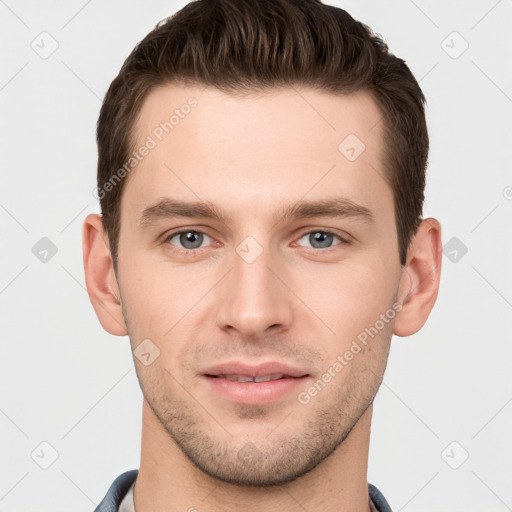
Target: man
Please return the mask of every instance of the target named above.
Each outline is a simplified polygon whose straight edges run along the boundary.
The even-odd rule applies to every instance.
[[[117,477],[96,511],[296,511],[390,511],[389,505],[377,488],[367,482],[367,463],[373,400],[384,375],[392,334],[405,337],[418,331],[428,318],[438,293],[441,259],[441,228],[437,219],[421,219],[428,150],[423,94],[405,63],[388,52],[385,43],[346,12],[313,0],[196,0],[156,27],[132,52],[106,94],[98,122],[98,194],[103,214],[86,217],[83,235],[85,276],[89,295],[102,326],[113,335],[129,336],[138,378],[144,397],[140,468]]]

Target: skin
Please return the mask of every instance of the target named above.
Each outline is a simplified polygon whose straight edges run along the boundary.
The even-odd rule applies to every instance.
[[[373,97],[364,91],[344,97],[305,88],[282,88],[238,98],[214,89],[173,84],[154,89],[145,101],[136,125],[137,148],[155,128],[193,95],[199,104],[130,172],[122,197],[118,276],[114,273],[108,240],[99,215],[89,215],[84,222],[83,241],[86,285],[102,327],[114,335],[129,335],[132,351],[147,338],[161,351],[158,357],[147,366],[134,356],[135,368],[144,395],[141,461],[134,496],[137,512],[156,510],[249,510],[368,511],[367,467],[372,402],[384,375],[392,334],[408,337],[424,325],[437,297],[441,264],[441,225],[433,218],[423,220],[408,250],[406,266],[400,266],[392,191],[383,178],[381,116]],[[301,391],[309,389],[348,348],[359,333],[372,325],[397,302],[401,309],[306,405],[300,402],[295,391],[266,404],[236,404],[209,388],[201,374],[206,367],[231,359],[252,364],[269,361],[284,362],[308,374]],[[283,219],[282,209],[301,200],[316,200],[344,197],[371,211],[373,223],[358,217]],[[224,221],[193,217],[160,218],[150,225],[141,226],[142,211],[166,196],[184,201],[210,201],[225,217]],[[355,161],[349,161],[337,147],[350,132],[357,135],[367,148]],[[235,249],[250,234],[263,252],[248,264]],[[196,250],[181,236],[170,237],[179,227],[205,234]],[[336,234],[322,246],[308,235],[323,230]]]

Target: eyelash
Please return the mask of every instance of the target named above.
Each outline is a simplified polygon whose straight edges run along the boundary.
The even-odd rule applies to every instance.
[[[340,240],[338,244],[325,248],[302,247],[313,251],[327,252],[341,245],[349,245],[350,241],[342,237],[338,234],[332,231],[324,229],[314,229],[303,233],[298,239],[299,240],[305,237],[304,236],[314,233],[321,233],[329,235],[332,235]],[[181,234],[190,232],[202,234],[210,238],[210,236],[200,230],[188,229],[182,229],[167,235],[163,241],[164,244],[173,245],[169,243],[171,239]],[[175,246],[173,246],[175,251],[185,254],[193,254],[199,252],[204,247],[200,247],[195,249],[186,249]]]

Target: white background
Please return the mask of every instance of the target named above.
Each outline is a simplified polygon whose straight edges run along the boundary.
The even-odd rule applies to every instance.
[[[135,374],[128,338],[115,338],[102,330],[84,288],[81,248],[81,225],[86,214],[100,211],[94,196],[96,166],[95,125],[104,93],[133,47],[155,24],[187,2],[157,1],[8,1],[0,2],[0,50],[1,162],[0,217],[3,249],[0,282],[1,325],[0,390],[0,511],[93,511],[116,476],[139,465],[142,397]],[[394,338],[385,379],[375,402],[368,479],[382,491],[395,511],[503,511],[512,509],[512,336],[512,184],[511,157],[512,85],[512,0],[452,1],[399,0],[391,2],[353,0],[335,3],[382,35],[394,53],[407,61],[426,95],[431,145],[424,216],[434,216],[442,222],[444,243],[459,244],[458,261],[443,256],[442,283],[437,303],[424,329],[409,338]],[[45,263],[39,260],[31,250],[42,237],[48,237],[59,251]],[[44,60],[30,45],[51,49],[52,38],[59,44],[55,52]],[[52,449],[40,443],[48,442],[59,456],[47,470],[37,464],[51,461]]]

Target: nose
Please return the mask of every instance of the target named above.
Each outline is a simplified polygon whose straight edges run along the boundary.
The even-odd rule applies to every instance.
[[[293,295],[286,283],[287,279],[284,261],[281,265],[268,249],[264,249],[262,253],[253,261],[247,260],[235,252],[233,259],[233,267],[226,277],[220,284],[217,297],[219,306],[217,313],[218,326],[225,331],[230,331],[245,338],[257,339],[264,335],[273,334],[289,329],[293,320]]]

